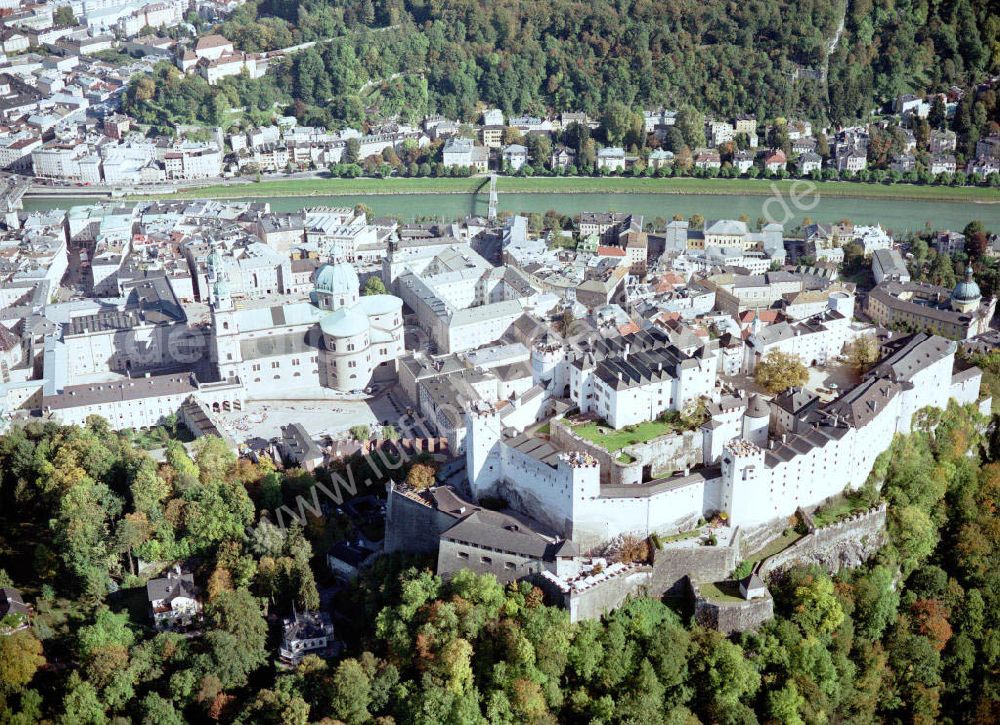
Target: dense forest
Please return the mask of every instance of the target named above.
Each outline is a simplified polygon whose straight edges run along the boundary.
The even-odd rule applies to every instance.
[[[518,0],[305,0],[264,0],[247,3],[217,29],[247,52],[269,51],[309,40],[321,44],[273,70],[265,84],[281,97],[330,114],[332,120],[353,123],[369,108],[386,115],[421,116],[428,112],[474,121],[481,103],[512,113],[583,110],[598,118],[611,102],[634,108],[689,105],[710,116],[752,113],[763,119],[794,116],[843,123],[864,117],[902,93],[941,91],[952,85],[969,88],[997,71],[1000,16],[987,0],[930,3],[925,0],[811,0],[800,2],[754,0],[745,3],[633,0],[586,2],[575,0],[529,3]],[[246,96],[224,91],[222,105],[246,105]]]
[[[816,569],[796,568],[772,584],[777,617],[758,631],[729,639],[691,624],[683,603],[637,598],[601,621],[570,624],[566,612],[545,605],[538,591],[525,584],[503,588],[492,578],[463,573],[444,584],[419,562],[388,558],[335,602],[347,651],[336,661],[308,657],[295,671],[274,669],[278,614],[317,603],[317,579],[322,586],[321,552],[344,533],[334,517],[283,531],[262,512],[309,489],[311,476],[236,459],[216,439],[200,439],[191,457],[174,443],[160,464],[97,418],[80,428],[36,423],[0,436],[0,584],[18,586],[37,610],[30,629],[0,637],[0,720],[13,723],[201,722],[492,723],[526,722],[683,723],[710,722],[994,722],[1000,707],[1000,521],[995,512],[1000,491],[1000,433],[972,410],[954,407],[918,415],[915,433],[898,439],[877,461],[865,493],[889,503],[889,542],[873,562],[832,577]],[[155,633],[148,625],[137,561],[171,561],[177,557],[190,563],[206,595],[206,617],[203,636]]]

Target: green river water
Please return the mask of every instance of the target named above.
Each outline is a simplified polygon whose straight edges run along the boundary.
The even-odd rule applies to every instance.
[[[997,203],[908,201],[881,199],[849,199],[817,195],[796,203],[789,197],[682,194],[592,194],[500,193],[499,210],[522,213],[543,212],[552,209],[570,216],[586,211],[624,211],[645,216],[648,222],[660,217],[668,219],[677,214],[686,218],[698,213],[707,219],[736,218],[745,214],[754,224],[761,215],[786,225],[786,229],[794,228],[806,218],[820,222],[834,222],[846,218],[858,224],[880,224],[897,235],[928,228],[960,230],[971,220],[980,219],[988,229],[1000,231],[1000,193]],[[397,216],[408,222],[422,217],[453,221],[470,214],[487,215],[486,194],[419,194],[309,196],[301,197],[253,197],[255,201],[269,202],[273,211],[293,211],[312,206],[352,206],[363,202],[378,216]],[[94,202],[80,199],[24,199],[25,209],[48,209]]]

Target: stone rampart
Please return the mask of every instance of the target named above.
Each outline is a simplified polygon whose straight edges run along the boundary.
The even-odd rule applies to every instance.
[[[857,566],[878,551],[885,542],[886,514],[886,503],[822,527],[816,528],[791,546],[761,562],[758,567],[758,573],[763,577],[773,572],[795,565],[818,564],[830,573],[836,573],[840,568]]]
[[[384,551],[388,553],[399,551],[427,553],[434,553],[438,551],[440,534],[456,523],[456,518],[434,508],[427,503],[393,486],[388,493],[386,516],[386,535],[384,543]]]
[[[697,546],[673,547],[667,546],[663,549],[653,551],[652,575],[649,584],[650,595],[658,597],[665,595],[677,596],[685,593],[685,579],[689,577],[697,581],[717,581],[727,578],[739,562],[740,546],[740,532],[736,532],[729,546]]]
[[[702,596],[696,582],[688,580],[689,588],[695,603],[694,619],[701,626],[714,629],[727,635],[737,632],[742,632],[754,629],[773,618],[773,600],[769,593],[757,599],[737,601],[722,601],[707,599]]]

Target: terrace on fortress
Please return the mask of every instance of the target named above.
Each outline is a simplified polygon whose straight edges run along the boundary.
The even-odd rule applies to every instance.
[[[676,475],[652,480],[648,482],[624,485],[602,485],[600,494],[601,498],[640,498],[654,496],[668,491],[681,489],[693,485],[702,485],[721,476],[721,468],[716,466],[702,468],[684,475]]]

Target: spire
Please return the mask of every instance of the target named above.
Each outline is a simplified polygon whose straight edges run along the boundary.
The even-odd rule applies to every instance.
[[[232,308],[231,292],[229,284],[228,274],[218,247],[213,243],[212,251],[209,256],[208,263],[207,277],[212,287],[212,302],[214,309],[228,310]]]

